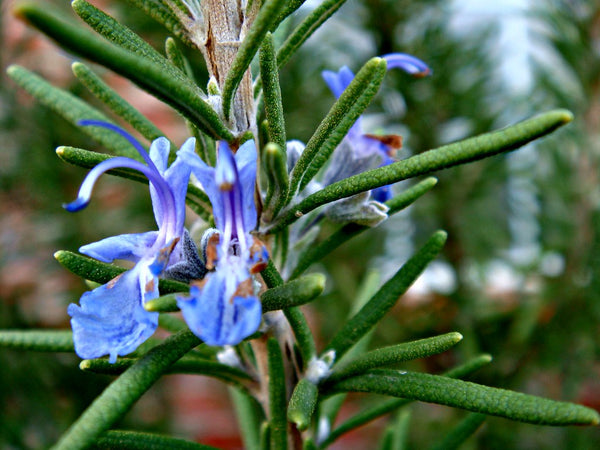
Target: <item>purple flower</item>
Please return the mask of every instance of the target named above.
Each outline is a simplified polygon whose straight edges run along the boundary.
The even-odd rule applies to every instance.
[[[107,238],[80,248],[80,252],[103,262],[111,262],[117,258],[136,262],[133,268],[104,285],[82,295],[80,305],[70,304],[68,310],[71,320],[76,353],[83,358],[97,358],[108,354],[110,362],[114,363],[117,357],[130,353],[155,332],[158,322],[158,313],[145,311],[143,304],[158,296],[158,277],[162,275],[184,281],[202,277],[206,271],[197,253],[196,246],[184,228],[185,210],[185,199],[190,173],[190,167],[183,162],[182,156],[194,154],[194,138],[188,139],[177,153],[177,160],[167,168],[170,146],[168,140],[162,137],[153,141],[148,154],[136,140],[122,129],[107,123],[95,121],[83,121],[79,124],[100,126],[113,130],[128,139],[141,155],[146,164],[126,157],[116,157],[103,161],[91,170],[82,184],[76,201],[63,206],[70,212],[81,210],[89,203],[93,187],[100,175],[113,168],[127,168],[142,172],[148,179],[153,208],[158,230],[136,234],[126,234]]]
[[[396,152],[401,147],[402,141],[400,136],[376,136],[362,132],[362,118],[359,117],[340,144],[333,153],[330,165],[324,175],[323,183],[327,185],[368,170],[392,163]],[[380,205],[374,205],[372,199],[378,203],[388,201],[391,197],[391,191],[390,186],[384,186],[371,192],[370,196],[362,196],[362,200],[352,197],[335,203],[335,207],[331,208],[328,215],[334,219],[347,220],[366,220],[374,224],[384,219],[386,215]],[[383,56],[387,63],[387,69],[399,68],[414,76],[427,76],[431,70],[420,60],[410,55],[398,53]],[[355,76],[348,67],[344,66],[338,72],[324,71],[322,75],[333,94],[338,98],[348,86]],[[368,219],[365,214],[373,216]]]
[[[263,269],[268,259],[268,253],[263,244],[249,233],[256,227],[257,215],[254,198],[257,164],[257,156],[254,141],[247,141],[233,154],[227,143],[219,141],[217,166],[213,168],[207,165],[195,154],[187,154],[182,157],[189,165],[211,201],[216,228],[208,230],[204,235],[202,247],[207,268],[212,269],[203,280],[192,285],[189,297],[179,297],[177,302],[190,329],[208,345],[235,345],[256,331],[260,325],[262,310],[252,275]]]

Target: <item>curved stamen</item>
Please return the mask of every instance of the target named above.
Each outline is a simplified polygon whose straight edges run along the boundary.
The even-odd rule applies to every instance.
[[[96,120],[90,120],[87,119],[78,121],[78,125],[85,126],[97,126],[108,129],[119,134],[130,142],[134,148],[135,148],[145,161],[150,167],[158,172],[158,170],[150,158],[148,153],[140,143],[137,139],[123,129],[113,124],[107,122]]]
[[[63,207],[70,212],[76,212],[86,207],[90,201],[93,188],[96,182],[101,175],[110,170],[117,168],[127,168],[142,172],[156,187],[157,179],[163,179],[157,173],[147,166],[130,158],[124,157],[115,157],[104,161],[95,166],[87,175],[82,183],[76,200],[67,204],[63,204]],[[161,202],[164,202],[164,192],[160,189],[156,189]],[[160,186],[160,181],[157,182]]]
[[[421,60],[413,56],[402,53],[393,53],[382,56],[386,61],[388,70],[394,68],[399,68],[412,75],[418,77],[423,77],[431,74],[431,69]]]
[[[86,120],[78,120],[78,124],[84,126],[97,126],[105,128],[115,132],[119,134],[129,141],[142,157],[147,164],[149,169],[154,172],[152,176],[148,175],[149,172],[142,171],[154,186],[165,213],[164,217],[168,217],[167,211],[176,212],[176,204],[173,192],[150,157],[148,153],[140,143],[130,134],[121,128],[113,124],[107,122],[95,120]],[[172,237],[176,235],[176,221],[166,219],[166,226],[162,226],[158,223],[160,236],[166,241],[166,237]],[[89,201],[79,204],[79,199],[71,203],[76,211],[85,207]],[[140,170],[125,164],[120,167],[128,167]],[[163,241],[157,238],[157,242]],[[125,158],[127,161],[131,158]]]

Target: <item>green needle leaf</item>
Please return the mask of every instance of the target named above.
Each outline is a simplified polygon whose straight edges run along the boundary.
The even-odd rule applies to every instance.
[[[69,251],[62,250],[56,252],[54,256],[60,264],[76,275],[97,283],[104,284],[126,271],[124,268],[111,264],[101,262]],[[162,295],[175,292],[185,292],[189,291],[189,286],[183,283],[173,280],[159,279],[159,289]]]
[[[184,74],[173,65],[137,34],[111,17],[84,0],[74,0],[71,5],[76,14],[98,33],[110,41],[122,48],[150,60],[159,65],[171,76],[179,79],[184,82],[189,83]]]
[[[164,26],[173,34],[191,47],[196,48],[196,47],[189,38],[185,29],[177,16],[163,0],[127,0],[128,3],[138,8],[152,18]]]
[[[83,449],[95,442],[100,435],[106,431],[125,414],[142,395],[152,386],[169,367],[194,347],[200,344],[200,340],[189,331],[184,331],[168,338],[162,343],[153,348],[104,390],[104,391],[67,431],[61,438],[54,448],[58,450],[70,450]]]
[[[459,448],[470,436],[476,432],[486,419],[485,415],[477,413],[472,413],[468,415],[439,442],[435,445],[431,447],[431,450],[454,450]]]
[[[492,356],[488,354],[483,354],[469,360],[465,363],[455,367],[447,371],[444,375],[451,378],[464,378],[492,362]]]
[[[140,432],[117,430],[110,430],[101,435],[99,439],[92,445],[91,449],[104,450],[112,450],[117,448],[121,450],[136,450],[140,449],[153,450],[167,449],[174,450],[219,450],[215,447],[204,445],[193,442],[162,435]]]
[[[445,352],[462,340],[463,336],[459,333],[455,332],[451,332],[443,335],[385,347],[374,350],[357,357],[338,368],[334,368],[333,373],[328,377],[328,381],[332,382],[358,374],[374,368],[426,357]]]
[[[216,158],[215,147],[213,143],[208,141],[209,138],[198,130],[196,126],[188,120],[186,120],[187,125],[190,132],[196,139],[196,151],[207,164],[214,167],[216,162]],[[189,61],[187,59],[179,49],[174,39],[170,37],[165,40],[165,49],[168,59],[177,67],[191,79],[195,78]]]
[[[327,161],[331,154],[348,132],[352,126],[367,107],[381,85],[386,72],[386,60],[376,57],[368,61],[360,70],[332,107],[308,142],[305,149],[293,168],[291,175],[289,194],[290,198],[305,187]]]
[[[313,246],[309,247],[300,254],[297,265],[291,274],[290,279],[296,278],[313,264],[329,254],[341,245],[352,238],[365,231],[372,229],[372,227],[350,223],[340,228],[323,241]],[[385,203],[388,208],[388,217],[404,209],[430,190],[437,184],[437,179],[433,177],[429,177],[397,195]]]
[[[233,383],[239,386],[243,386],[242,382],[253,382],[252,378],[245,372],[227,365],[194,356],[186,355],[169,367],[164,373],[167,374],[176,374],[180,373],[189,374],[198,374],[213,377],[229,383]],[[83,360],[80,364],[80,369],[86,371],[102,374],[115,375],[119,375],[123,373],[137,362],[140,358],[126,358],[119,358],[116,363],[110,364],[107,359],[103,359]]]
[[[66,162],[81,167],[90,169],[94,167],[98,164],[112,157],[105,154],[77,148],[65,146],[61,146],[56,149],[57,156]],[[211,216],[212,207],[206,193],[195,185],[189,184],[186,198],[190,207],[203,219],[208,222]],[[106,173],[140,182],[147,184],[148,180],[145,176],[134,170],[125,168],[111,169]],[[98,127],[83,127],[84,129],[91,128],[100,128]]]
[[[480,385],[470,382],[429,374],[387,370],[374,370],[368,373],[340,381],[329,388],[326,394],[334,394],[340,392],[369,392],[455,407],[483,414],[498,416],[518,421],[535,424],[563,426],[568,425],[599,425],[600,415],[594,410],[580,405],[552,400],[507,390]]]
[[[321,443],[320,448],[325,448],[335,441],[337,438],[350,431],[364,425],[381,416],[389,413],[403,406],[412,402],[412,400],[406,399],[390,399],[382,402],[373,407],[363,411],[357,414],[343,423],[331,432],[329,436]],[[451,370],[445,373],[444,376],[452,378],[463,378],[471,374],[480,368],[490,363],[492,359],[490,355],[484,354],[466,362],[466,363]]]
[[[229,119],[232,101],[240,82],[254,57],[259,49],[266,34],[274,23],[285,5],[287,0],[266,0],[261,7],[259,12],[239,48],[223,85],[222,96],[223,113],[226,119]]]
[[[425,268],[437,255],[445,243],[447,235],[442,231],[437,231],[418,252],[405,263],[400,269],[369,301],[361,310],[350,319],[346,323],[330,342],[325,351],[334,350],[337,360],[376,325],[395,304],[400,296],[404,294]]]
[[[288,0],[287,4],[276,21],[274,26],[271,29],[272,32],[274,32],[282,21],[298,9],[307,0]]]
[[[385,429],[382,442],[379,448],[381,450],[403,450],[407,449],[410,420],[411,416],[410,410],[402,410]]]
[[[90,119],[111,122],[105,115],[68,92],[62,89],[53,86],[37,75],[20,66],[12,65],[7,70],[7,75],[38,101],[64,118],[76,127],[79,120]],[[128,141],[121,136],[111,131],[97,127],[78,127],[78,129],[118,155],[139,158],[138,154]]]
[[[265,422],[261,425],[260,432],[260,447],[259,445],[260,450],[270,450],[274,448],[271,445],[271,428],[269,422]]]
[[[260,54],[260,72],[263,85],[263,92],[266,117],[268,122],[269,140],[278,145],[284,152],[286,148],[286,139],[285,124],[279,79],[279,75],[277,67],[273,39],[271,33],[267,33],[261,47]]]
[[[287,417],[289,421],[295,424],[300,431],[306,430],[310,425],[317,402],[318,396],[318,390],[317,386],[306,379],[301,379],[296,386],[293,392],[288,406]]]
[[[74,74],[85,87],[100,100],[108,106],[114,113],[133,126],[138,132],[151,141],[166,135],[134,107],[124,99],[87,66],[79,61],[72,64],[72,70]],[[171,142],[171,148],[173,152],[176,149]]]
[[[176,299],[177,295],[186,295],[186,293],[172,293],[174,294],[169,294],[147,301],[144,305],[144,309],[151,312],[161,312],[166,313],[171,312],[175,312],[179,311]]]
[[[164,67],[151,60],[130,52],[108,42],[98,39],[96,35],[63,19],[57,13],[48,11],[48,5],[40,6],[33,4],[21,4],[15,9],[16,14],[53,39],[65,49],[102,65],[129,79],[178,111],[208,135],[217,139],[221,138],[232,142],[236,139],[220,120],[217,114],[203,98],[203,93],[192,81],[184,82],[180,79],[171,75]]]
[[[286,388],[285,384],[286,380],[283,359],[278,341],[274,338],[270,338],[267,342],[268,383],[270,421],[270,440],[272,449],[285,450],[287,447],[287,430],[286,407]]]
[[[263,231],[273,233],[286,227],[303,215],[322,205],[366,191],[407,179],[427,174],[442,169],[478,160],[504,152],[512,151],[570,122],[573,117],[569,111],[560,109],[539,115],[503,129],[437,148],[388,165],[353,176],[332,184],[307,197],[296,205],[290,208],[269,228]]]
[[[36,330],[0,330],[0,347],[21,350],[45,352],[74,352],[74,347],[72,334],[71,330],[46,330],[42,331]]]
[[[242,437],[245,449],[250,450],[260,450],[260,435],[261,421],[265,418],[262,409],[254,397],[239,389],[229,387],[229,391],[236,414],[237,420]]]
[[[277,58],[278,66],[282,67],[290,58],[311,35],[329,18],[345,3],[345,0],[327,0],[313,10],[285,41],[277,53]]]
[[[261,159],[267,179],[267,192],[264,204],[264,209],[261,217],[261,221],[268,222],[277,215],[286,202],[288,193],[288,183],[287,160],[285,151],[278,145],[274,143],[268,143],[264,148]]]
[[[292,306],[297,306],[307,303],[311,301],[321,294],[325,286],[325,276],[315,273],[303,277],[280,286],[269,289],[262,294],[261,299],[264,312],[288,308]]]
[[[284,313],[294,333],[304,364],[307,364],[316,353],[316,348],[312,334],[304,315],[298,307],[291,307],[283,310]],[[283,284],[283,279],[270,259],[267,268],[261,272],[262,277],[269,288],[274,288]]]

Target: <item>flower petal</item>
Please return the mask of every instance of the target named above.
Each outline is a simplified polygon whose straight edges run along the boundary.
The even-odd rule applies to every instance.
[[[239,287],[241,285],[231,278],[232,273],[228,270],[220,270],[222,266],[218,266],[217,271],[207,274],[204,286],[193,286],[190,292],[191,298],[178,297],[177,303],[190,330],[206,343],[214,346],[235,345],[256,331],[260,325],[262,309],[259,299],[252,295],[244,296],[236,295],[231,289],[232,282]],[[251,283],[252,279],[246,278],[242,283]]]
[[[97,358],[109,354],[109,362],[114,363],[117,357],[129,354],[153,334],[158,324],[158,313],[146,311],[143,306],[143,302],[158,296],[158,286],[157,279],[148,278],[147,263],[143,262],[136,265],[133,269],[92,291],[84,293],[80,300],[81,307],[75,304],[69,305],[68,314],[72,317],[71,322],[76,353],[82,358],[87,359]]]
[[[411,55],[402,53],[392,53],[382,56],[386,61],[387,65],[387,69],[399,68],[412,75],[418,77],[422,77],[432,74],[431,69],[421,60]]]
[[[177,153],[177,158],[166,171],[164,176],[173,194],[176,212],[176,228],[178,236],[182,234],[185,220],[185,200],[191,171],[191,167],[186,163],[182,157],[183,154],[194,154],[195,150],[195,138],[188,138]]]
[[[256,205],[254,196],[255,188],[257,165],[257,153],[254,141],[250,140],[244,143],[238,150],[235,156],[239,179],[238,182],[241,189],[242,199],[242,210],[244,226],[244,230],[248,232],[254,229],[256,225],[257,217]]]
[[[106,238],[96,242],[82,246],[79,250],[81,253],[103,262],[111,262],[116,259],[122,259],[136,262],[148,255],[148,252],[154,244],[158,235],[157,231],[134,234],[125,234]]]
[[[224,222],[223,203],[221,193],[215,179],[215,168],[208,166],[197,154],[185,152],[180,154],[183,161],[190,166],[192,172],[196,177],[198,181],[208,196],[212,206],[214,219],[217,226],[221,226]]]
[[[339,98],[343,92],[348,86],[354,78],[354,73],[346,66],[342,66],[337,73],[332,71],[327,70],[322,72],[322,76],[325,81],[332,92],[336,98]]]
[[[156,167],[160,175],[164,177],[164,174],[167,168],[168,161],[168,157],[170,150],[170,145],[168,140],[163,137],[159,137],[152,142],[149,152],[150,158]],[[163,206],[155,186],[150,182],[150,193],[152,200],[152,205],[156,222],[160,226],[163,222]]]

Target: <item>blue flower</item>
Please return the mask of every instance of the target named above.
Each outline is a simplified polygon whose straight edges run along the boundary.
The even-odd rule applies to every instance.
[[[82,121],[81,125],[93,125],[108,128],[127,138],[138,151],[147,164],[125,157],[116,157],[103,161],[91,170],[82,184],[76,201],[63,206],[70,212],[81,210],[89,203],[94,185],[100,175],[111,169],[126,168],[142,172],[148,179],[153,208],[158,230],[136,234],[126,234],[107,238],[80,248],[80,252],[103,262],[111,262],[117,258],[136,262],[134,267],[106,284],[82,295],[79,306],[75,304],[69,305],[68,312],[70,316],[76,353],[81,357],[89,359],[109,355],[110,362],[114,363],[117,357],[130,353],[153,334],[158,324],[158,313],[145,311],[143,304],[158,296],[158,277],[162,275],[184,281],[202,277],[206,271],[197,253],[196,246],[184,228],[185,210],[185,199],[190,173],[190,167],[183,162],[183,155],[194,154],[195,142],[193,138],[187,140],[178,152],[176,161],[167,168],[170,145],[167,139],[161,137],[152,142],[149,155],[135,139],[123,130],[111,124],[95,121]]]
[[[401,136],[377,136],[366,134],[362,131],[362,120],[360,116],[333,154],[330,164],[323,177],[323,184],[327,185],[367,170],[389,164],[394,161],[395,152],[402,146]],[[380,203],[389,200],[391,196],[390,186],[384,186],[371,192],[371,195],[363,195],[361,199],[352,197],[335,203],[335,208],[330,208],[329,215],[333,218],[344,220],[366,220],[374,224],[384,219],[386,215]],[[387,63],[387,69],[399,68],[414,76],[427,76],[431,71],[422,61],[410,55],[398,53],[383,56]],[[322,75],[333,94],[338,98],[348,86],[355,76],[348,67],[344,66],[338,72],[324,71]],[[375,200],[379,205],[375,204],[370,200]]]
[[[182,157],[189,165],[211,201],[216,228],[208,230],[203,237],[203,252],[207,268],[215,270],[207,273],[203,280],[192,284],[189,297],[179,297],[177,302],[190,329],[207,344],[216,346],[237,344],[257,330],[261,321],[262,310],[252,275],[262,270],[268,259],[268,253],[263,244],[250,233],[256,226],[257,216],[254,198],[257,164],[257,152],[253,141],[246,141],[234,155],[226,142],[219,142],[217,166],[213,168],[207,165],[196,155],[186,154]]]

